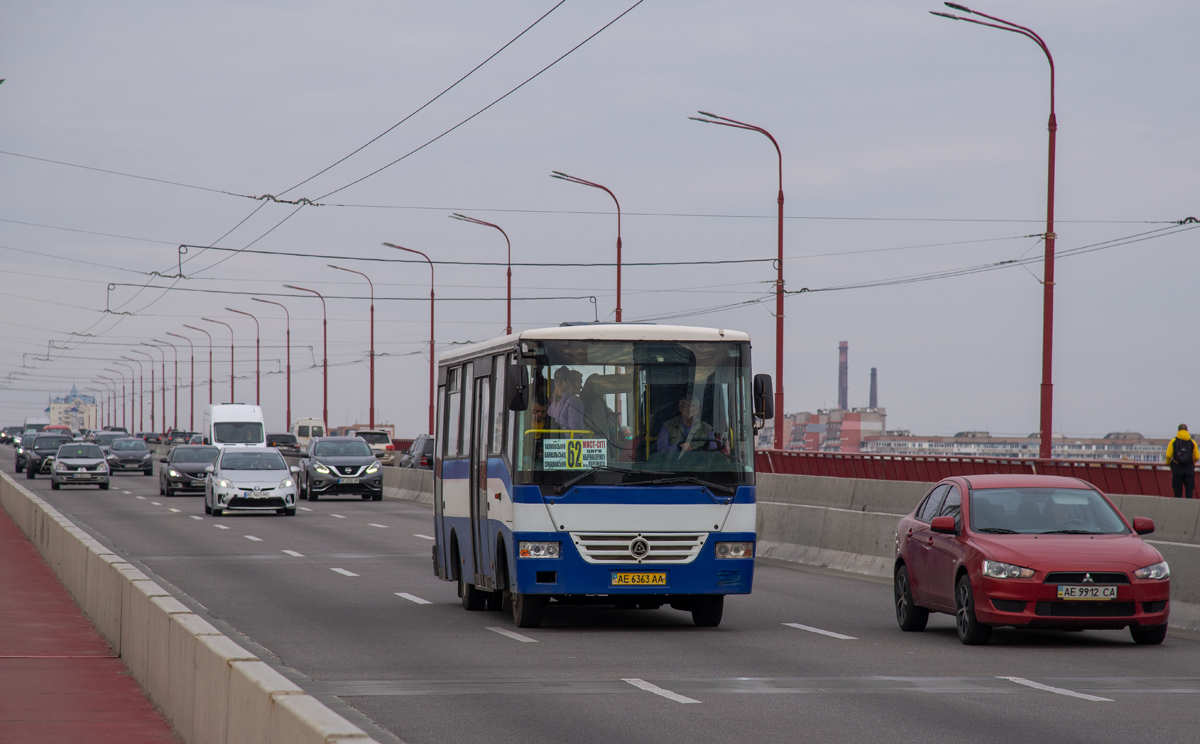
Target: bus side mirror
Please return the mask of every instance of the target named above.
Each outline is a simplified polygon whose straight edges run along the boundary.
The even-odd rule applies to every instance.
[[[764,420],[772,419],[774,415],[773,386],[772,379],[769,374],[758,374],[754,376],[752,404],[754,417]]]
[[[505,379],[505,397],[508,409],[512,411],[523,411],[529,408],[529,384],[528,369],[523,365],[514,365],[509,367],[509,372]]]

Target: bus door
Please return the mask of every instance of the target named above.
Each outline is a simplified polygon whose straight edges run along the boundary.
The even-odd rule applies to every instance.
[[[490,417],[490,377],[475,378],[470,434],[470,505],[471,527],[475,571],[474,584],[490,588],[493,584],[491,566],[492,561],[488,513],[488,437]]]

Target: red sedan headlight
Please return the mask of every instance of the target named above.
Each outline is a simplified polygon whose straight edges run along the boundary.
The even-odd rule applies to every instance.
[[[1000,579],[1017,578],[1022,578],[1026,579],[1034,577],[1035,571],[1032,569],[995,561],[984,560],[982,567],[984,576]]]

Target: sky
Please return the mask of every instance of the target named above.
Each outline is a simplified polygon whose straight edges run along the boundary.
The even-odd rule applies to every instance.
[[[212,334],[216,402],[228,401],[231,332],[233,328],[236,400],[255,398],[255,322],[226,308],[256,314],[261,332],[262,403],[270,429],[284,428],[286,344],[283,311],[251,297],[282,301],[291,313],[292,416],[321,416],[322,302],[287,283],[327,294],[330,425],[367,422],[370,299],[365,278],[327,267],[332,263],[368,273],[375,291],[376,417],[407,437],[426,430],[430,268],[387,242],[423,251],[439,263],[435,269],[437,350],[504,334],[506,241],[496,229],[448,219],[455,212],[500,225],[512,242],[514,331],[614,317],[616,220],[613,201],[602,191],[550,178],[556,170],[606,185],[622,203],[623,319],[731,328],[751,334],[755,372],[775,373],[774,267],[779,160],[760,134],[688,121],[699,109],[764,127],[783,150],[785,304],[784,380],[787,412],[837,406],[837,342],[849,342],[851,406],[866,406],[870,368],[876,367],[889,427],[937,436],[974,429],[1021,436],[1038,430],[1050,69],[1038,45],[1018,35],[929,15],[936,2],[847,0],[838,3],[635,0],[461,2],[70,2],[8,0],[0,12],[0,421],[16,424],[71,388],[101,388],[120,356],[163,358],[142,344],[163,338],[180,346],[180,427],[188,426],[191,351],[179,334],[194,339],[196,425],[208,396],[208,339],[189,324]],[[1078,438],[1128,430],[1162,438],[1196,416],[1198,228],[1200,173],[1200,48],[1193,41],[1200,5],[1184,2],[980,0],[973,8],[1035,29],[1055,56],[1057,126],[1054,430]],[[174,351],[166,348],[169,410],[174,404]]]

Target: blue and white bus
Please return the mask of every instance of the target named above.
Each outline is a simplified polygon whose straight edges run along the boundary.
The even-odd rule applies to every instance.
[[[697,626],[718,626],[726,594],[749,594],[753,581],[756,526],[753,432],[773,415],[770,376],[752,376],[749,336],[730,330],[635,324],[566,324],[510,335],[458,349],[439,359],[437,428],[434,466],[435,572],[442,579],[455,582],[466,610],[509,609],[518,627],[538,627],[548,604],[597,604],[690,611]]]

